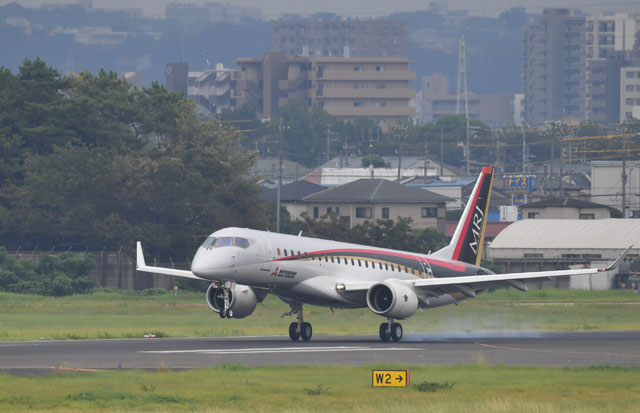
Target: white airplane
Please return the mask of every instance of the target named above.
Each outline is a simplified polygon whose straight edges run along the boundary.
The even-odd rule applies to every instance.
[[[403,335],[403,326],[395,321],[408,318],[420,308],[432,308],[467,300],[490,288],[510,286],[523,291],[527,290],[526,280],[603,272],[615,268],[624,257],[631,247],[627,248],[612,264],[605,268],[498,274],[479,266],[481,259],[485,225],[494,173],[493,167],[485,167],[480,174],[449,245],[429,255],[242,228],[225,228],[211,234],[198,249],[192,262],[191,271],[149,266],[145,262],[141,244],[137,242],[137,271],[197,279],[212,282],[205,295],[208,306],[222,318],[243,318],[250,315],[267,294],[273,294],[290,305],[291,311],[282,316],[297,314],[297,321],[289,324],[290,339],[308,341],[312,335],[312,325],[303,319],[302,306],[306,304],[337,308],[367,308],[386,319],[378,328],[381,341],[400,341]]]

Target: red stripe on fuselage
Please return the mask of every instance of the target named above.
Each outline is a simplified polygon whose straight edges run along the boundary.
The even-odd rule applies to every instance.
[[[350,253],[362,253],[385,256],[392,256],[411,260],[424,261],[430,264],[450,269],[454,271],[463,272],[466,270],[466,264],[459,262],[453,262],[436,260],[429,258],[425,258],[414,255],[407,254],[388,251],[371,250],[363,249],[335,249],[331,250],[324,250],[312,252],[305,255],[297,255],[275,259],[274,261],[285,261],[300,258],[306,258],[310,254],[314,254],[318,255],[323,254],[342,254],[347,255]]]
[[[476,207],[478,198],[487,175],[484,172],[484,167],[483,169],[483,175],[477,189],[473,202],[470,207],[469,214],[466,218],[463,228],[460,234],[460,237],[454,251],[452,258],[454,260],[459,260],[460,252],[464,243],[466,239],[467,232],[471,221],[473,219],[475,207]]]

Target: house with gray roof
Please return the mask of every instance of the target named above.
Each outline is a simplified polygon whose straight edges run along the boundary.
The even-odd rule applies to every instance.
[[[293,219],[300,218],[302,214],[307,212],[307,207],[304,198],[309,195],[325,190],[327,187],[309,182],[305,180],[299,180],[289,184],[282,185],[280,193],[281,205],[285,207]],[[276,201],[277,199],[277,186],[275,187],[266,187],[262,189],[258,195],[258,197],[265,200]]]
[[[450,198],[422,189],[412,188],[384,179],[361,179],[310,195],[304,198],[307,205],[307,214],[314,220],[330,214],[334,214],[349,222],[351,227],[369,221],[374,221],[378,219],[390,219],[395,221],[400,217],[407,217],[413,219],[412,226],[417,229],[432,227],[444,232],[446,217],[446,203],[451,201]]]
[[[608,206],[572,198],[564,197],[555,197],[525,204],[521,206],[522,219],[606,219],[611,218],[610,210]]]

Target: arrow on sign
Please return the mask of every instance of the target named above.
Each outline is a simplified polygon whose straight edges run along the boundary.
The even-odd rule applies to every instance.
[[[399,383],[403,381],[403,376],[399,375],[398,375],[396,379],[398,382]]]

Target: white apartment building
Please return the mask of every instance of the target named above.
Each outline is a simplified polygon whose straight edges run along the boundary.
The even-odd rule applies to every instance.
[[[620,86],[620,122],[624,122],[626,120],[631,118],[640,119],[640,66],[634,66],[630,67],[621,67]]]

